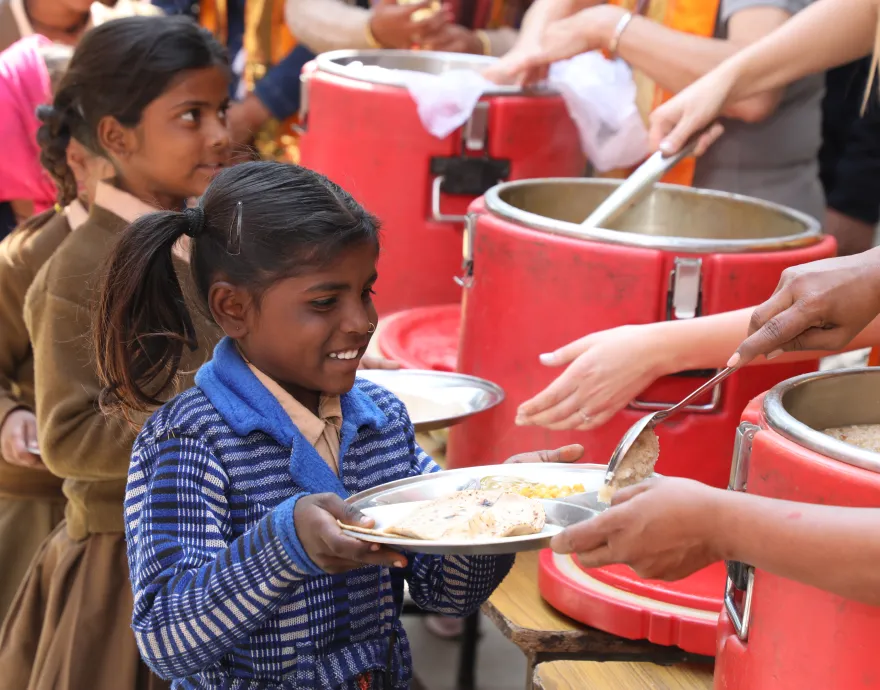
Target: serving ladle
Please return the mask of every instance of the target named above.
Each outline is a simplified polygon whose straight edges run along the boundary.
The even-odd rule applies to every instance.
[[[609,228],[620,216],[650,193],[655,185],[667,172],[684,159],[693,153],[700,139],[711,127],[700,131],[695,135],[675,154],[667,155],[660,151],[655,152],[643,163],[581,223],[581,228]]]
[[[672,407],[645,415],[629,428],[622,438],[612,455],[607,468],[604,480],[604,487],[610,487],[623,459],[632,447],[636,440],[645,430],[653,428],[667,421],[676,414],[680,412],[692,401],[708,391],[712,390],[733,373],[737,367],[727,367]],[[607,505],[600,500],[600,504]]]

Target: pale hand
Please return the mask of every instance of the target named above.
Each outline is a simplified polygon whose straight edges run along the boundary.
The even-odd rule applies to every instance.
[[[358,368],[366,370],[380,369],[385,370],[399,370],[401,367],[398,363],[378,355],[365,354],[360,360]]]
[[[553,430],[587,430],[601,426],[626,406],[657,379],[670,372],[663,371],[661,364],[662,345],[645,331],[651,326],[625,326],[588,335],[552,353],[540,356],[543,364],[554,367],[568,365],[566,369],[545,389],[519,407],[516,422],[520,426],[536,425]]]
[[[529,86],[541,82],[547,78],[549,66],[541,60],[543,49],[539,41],[518,41],[516,45],[502,57],[483,72],[483,76],[490,81],[503,85]]]
[[[701,130],[709,126],[721,114],[733,85],[733,80],[723,68],[716,68],[683,90],[653,111],[650,116],[650,144],[652,149],[658,149],[669,155],[677,152],[694,136]],[[716,123],[699,141],[695,150],[695,155],[700,156],[722,135],[723,127]]]
[[[551,548],[559,554],[575,553],[585,567],[592,568],[615,564],[627,564],[643,579],[678,580],[725,558],[717,544],[722,525],[717,524],[717,506],[725,492],[690,480],[675,478],[652,479],[619,491],[614,496],[611,508],[590,519],[569,527],[551,540]]]
[[[843,348],[880,313],[880,250],[875,249],[857,255],[821,260],[785,270],[772,297],[754,310],[749,327],[749,336],[740,346],[730,363],[739,365],[747,363],[760,355],[775,356],[783,351],[802,350],[836,351]]]
[[[604,37],[609,34],[624,13],[622,8],[611,5],[600,5],[582,10],[570,16],[550,22],[543,30],[538,40],[525,40],[520,42],[495,65],[484,73],[487,78],[498,83],[529,85],[547,77],[550,65],[586,52],[603,48]]]
[[[17,409],[8,414],[0,430],[0,454],[8,463],[30,469],[46,470],[45,466],[39,456],[30,452],[29,448],[35,446],[37,441],[37,435],[36,418],[31,411],[24,409]]]

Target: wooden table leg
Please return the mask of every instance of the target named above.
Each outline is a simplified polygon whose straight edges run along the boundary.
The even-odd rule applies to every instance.
[[[465,619],[463,633],[460,646],[460,653],[457,690],[476,690],[476,667],[477,655],[480,633],[479,634],[480,615],[479,611]]]
[[[526,659],[527,663],[526,674],[525,690],[533,690],[534,684],[535,667],[537,666],[537,658],[535,654],[530,654],[526,653]]]

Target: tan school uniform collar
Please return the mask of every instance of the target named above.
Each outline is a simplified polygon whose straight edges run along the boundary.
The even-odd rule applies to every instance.
[[[319,441],[328,423],[337,430],[341,429],[342,415],[341,404],[339,396],[320,395],[318,415],[314,414],[304,406],[274,380],[248,362],[248,366],[257,378],[276,399],[305,439],[313,446]]]
[[[158,209],[107,182],[98,182],[95,198],[95,204],[121,218],[127,222],[132,223],[144,215],[157,211]],[[184,236],[175,245],[173,249],[175,256],[181,260],[188,263],[189,259],[189,238]]]
[[[98,182],[95,197],[95,204],[121,218],[131,224],[145,214],[155,212],[157,209],[126,192],[121,190],[107,182]]]
[[[75,200],[64,208],[63,212],[67,220],[71,231],[77,230],[88,218],[88,212],[79,200]]]

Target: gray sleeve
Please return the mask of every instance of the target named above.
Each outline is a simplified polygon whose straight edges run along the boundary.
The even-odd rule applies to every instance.
[[[772,7],[782,9],[793,15],[802,10],[812,3],[813,0],[721,0],[719,10],[719,23],[725,27],[730,18],[737,13],[743,10],[758,7]]]

